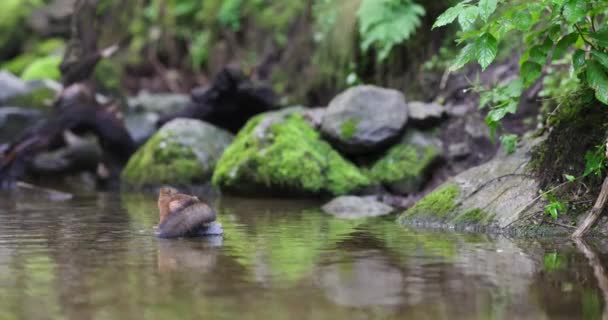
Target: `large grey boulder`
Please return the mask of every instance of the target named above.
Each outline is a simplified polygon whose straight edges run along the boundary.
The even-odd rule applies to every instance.
[[[375,86],[366,85],[351,88],[337,96],[331,101],[323,118],[321,130],[325,137],[333,143],[337,148],[346,153],[353,154],[361,154],[377,150],[385,146],[398,137],[403,131],[408,119],[408,108],[403,94],[396,90],[380,88]]]
[[[136,188],[166,184],[179,185],[204,184],[209,180],[215,168],[216,163],[233,140],[233,134],[202,121],[191,119],[176,119],[166,124],[143,145],[131,158],[122,173],[122,181],[128,186]]]
[[[463,172],[450,180],[422,199],[413,207],[402,214],[399,221],[406,224],[418,224],[461,225],[479,228],[502,230],[519,227],[526,224],[524,217],[543,213],[546,202],[543,198],[539,197],[540,189],[538,181],[526,171],[531,159],[533,147],[541,143],[541,138],[522,144],[515,153],[508,155],[502,151],[491,161]]]
[[[389,214],[395,210],[393,208],[370,197],[342,196],[334,199],[322,207],[322,210],[339,218],[354,219],[380,216]]]

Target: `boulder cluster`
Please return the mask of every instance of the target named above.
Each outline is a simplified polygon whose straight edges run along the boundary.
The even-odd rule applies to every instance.
[[[133,156],[123,171],[122,182],[127,187],[148,187],[163,184],[186,185],[211,182],[224,192],[245,195],[333,196],[387,193],[404,196],[418,192],[425,185],[434,166],[441,162],[444,147],[428,124],[438,122],[444,115],[442,107],[435,104],[408,103],[400,91],[365,85],[351,88],[335,97],[326,108],[291,107],[260,114],[250,119],[234,138],[226,131],[199,120],[176,119],[163,126]]]

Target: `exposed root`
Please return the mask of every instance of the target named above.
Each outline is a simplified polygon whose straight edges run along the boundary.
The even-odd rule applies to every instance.
[[[589,213],[571,236],[575,239],[584,237],[589,230],[595,223],[601,215],[608,199],[608,177],[606,177],[603,182],[601,190],[593,207]]]

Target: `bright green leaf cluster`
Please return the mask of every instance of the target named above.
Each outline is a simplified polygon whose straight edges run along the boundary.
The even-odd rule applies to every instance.
[[[604,172],[606,165],[606,149],[604,145],[597,146],[594,151],[588,151],[585,156],[586,164],[583,176],[587,176],[591,175],[602,176]]]
[[[573,75],[579,78],[581,82],[594,90],[596,99],[608,105],[608,25],[604,23],[608,12],[608,0],[562,0],[512,1],[483,0],[477,1],[465,0],[450,8],[437,18],[434,27],[440,27],[458,21],[462,31],[459,42],[465,44],[451,69],[459,69],[471,61],[476,61],[484,69],[490,65],[496,57],[500,44],[508,34],[513,32],[521,35],[525,42],[526,50],[520,59],[521,92],[535,83],[547,70],[546,66],[553,60],[563,59],[568,52],[573,52],[572,57]],[[515,112],[520,95],[504,96],[500,99],[490,98],[491,108],[487,123],[494,129],[498,126],[498,122],[507,114]]]
[[[545,207],[545,212],[555,219],[557,219],[558,218],[560,214],[565,213],[567,210],[567,205],[564,203],[560,201],[554,196],[550,193],[549,193],[544,196],[549,200],[549,204]]]

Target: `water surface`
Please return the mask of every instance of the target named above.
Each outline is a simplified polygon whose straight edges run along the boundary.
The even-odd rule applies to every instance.
[[[81,195],[70,201],[54,202],[35,197],[0,197],[0,319],[388,319],[600,319],[606,307],[600,286],[603,270],[601,264],[608,261],[608,254],[600,252],[598,243],[587,246],[596,259],[595,266],[573,243],[563,240],[516,240],[495,236],[415,231],[399,227],[393,219],[339,220],[318,211],[319,203],[309,201],[224,199],[217,203],[226,235],[221,241],[197,239],[159,240],[150,231],[157,218],[154,197],[97,193]]]

